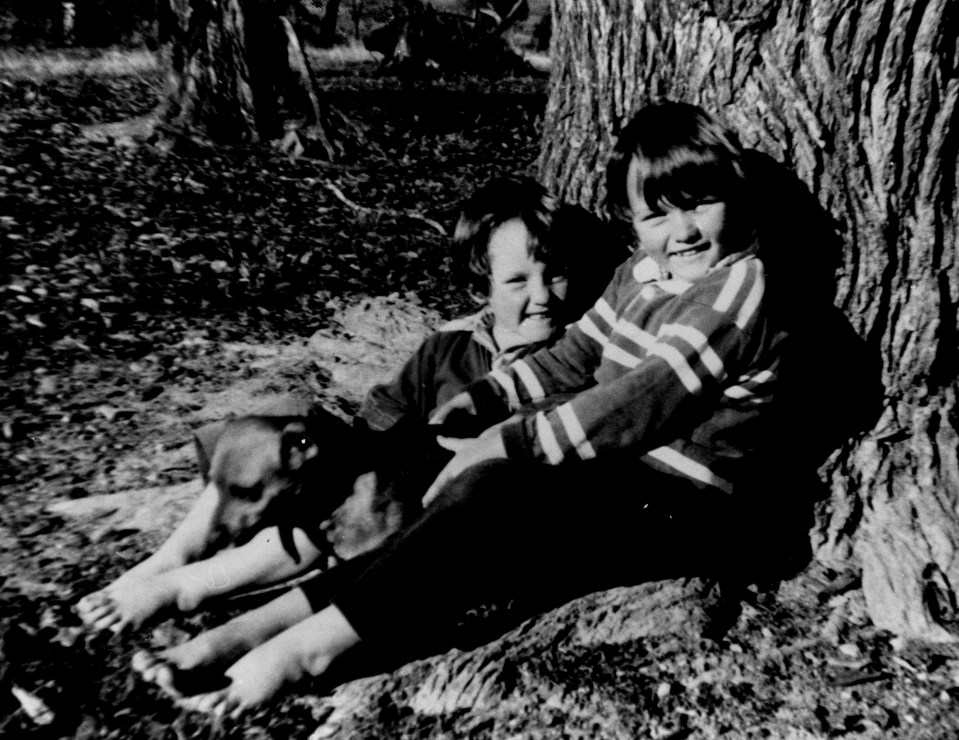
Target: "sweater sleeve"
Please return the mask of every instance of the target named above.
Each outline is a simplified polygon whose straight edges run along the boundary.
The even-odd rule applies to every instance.
[[[651,334],[643,324],[617,325],[617,334],[610,339],[605,351],[616,370],[601,378],[602,382],[549,411],[540,412],[507,425],[503,433],[508,456],[515,458],[531,458],[557,465],[567,459],[589,459],[601,453],[629,448],[641,453],[671,442],[716,411],[727,377],[737,375],[745,357],[749,354],[750,330],[758,319],[763,288],[761,270],[744,267],[726,272],[726,281],[703,281],[706,285],[695,285],[658,317]]]
[[[615,321],[613,307],[620,284],[628,274],[622,267],[602,296],[580,320],[567,328],[563,336],[552,345],[519,359],[500,369],[492,371],[489,376],[471,385],[470,391],[478,405],[486,406],[496,397],[512,411],[554,396],[578,392],[595,384],[594,375],[601,361],[604,345]]]

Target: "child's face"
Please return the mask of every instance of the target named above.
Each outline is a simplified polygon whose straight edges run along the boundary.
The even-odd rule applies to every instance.
[[[679,207],[666,203],[648,204],[642,195],[638,160],[634,159],[628,170],[628,195],[635,230],[642,250],[674,277],[693,282],[703,278],[711,268],[724,257],[736,250],[731,241],[726,201],[708,200],[686,207]]]
[[[567,294],[567,279],[565,275],[552,273],[547,264],[536,260],[527,253],[528,231],[520,219],[512,219],[497,227],[491,234],[489,244],[490,279],[489,304],[494,316],[494,335],[501,347],[506,347],[548,339],[562,324],[562,304]]]

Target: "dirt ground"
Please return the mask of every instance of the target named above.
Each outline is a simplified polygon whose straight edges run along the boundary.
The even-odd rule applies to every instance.
[[[82,631],[70,607],[84,594],[106,583],[156,546],[197,492],[190,434],[197,426],[290,390],[308,395],[347,416],[366,386],[392,371],[408,348],[440,318],[469,310],[451,278],[446,239],[429,221],[450,229],[460,197],[493,174],[529,170],[535,159],[544,83],[532,78],[501,82],[402,82],[363,71],[323,77],[327,99],[367,127],[369,142],[349,163],[291,162],[271,151],[179,151],[165,156],[109,139],[89,139],[86,128],[146,112],[159,85],[155,73],[0,79],[0,233],[4,255],[0,298],[4,343],[0,350],[0,736],[22,738],[269,738],[273,737],[470,738],[931,738],[959,738],[959,652],[954,647],[904,644],[868,625],[855,579],[820,568],[746,596],[733,626],[717,639],[651,639],[559,650],[527,658],[519,678],[499,685],[496,701],[439,707],[401,693],[350,714],[327,689],[305,686],[266,709],[225,725],[181,712],[129,671],[130,654],[140,646],[165,644],[224,620],[240,605],[225,603],[198,614],[176,615],[117,638]],[[414,678],[431,669],[425,664],[405,669]]]

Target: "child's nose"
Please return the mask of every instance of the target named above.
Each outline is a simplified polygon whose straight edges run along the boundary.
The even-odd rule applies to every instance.
[[[549,300],[550,294],[549,287],[542,277],[533,276],[528,283],[530,301],[539,304],[546,304]]]
[[[672,231],[674,238],[678,241],[688,241],[698,236],[699,232],[694,213],[684,209],[676,209],[670,213],[673,226]]]

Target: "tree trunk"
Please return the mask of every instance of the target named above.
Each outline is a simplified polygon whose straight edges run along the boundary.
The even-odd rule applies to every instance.
[[[949,0],[811,0],[673,0],[554,0],[551,85],[540,164],[543,181],[567,199],[597,208],[604,194],[602,171],[617,130],[642,103],[661,97],[697,103],[726,119],[747,145],[762,150],[795,171],[837,223],[844,248],[837,283],[837,301],[858,331],[881,356],[886,408],[876,428],[833,455],[821,472],[833,492],[812,534],[818,558],[828,564],[851,563],[861,568],[863,590],[873,623],[905,636],[950,639],[941,623],[955,616],[959,581],[959,410],[957,403],[959,263],[957,154],[959,150],[957,51],[954,30],[959,19],[959,5]]]
[[[333,156],[311,74],[292,26],[283,15],[287,3],[267,0],[161,0],[158,9],[158,22],[164,66],[167,71],[166,97],[160,108],[160,122],[175,132],[217,144],[253,143],[279,138],[291,129],[300,129],[321,143],[327,157]]]
[[[336,42],[336,34],[341,0],[327,0],[327,4],[321,26],[319,38],[319,46],[322,48],[332,48]]]

